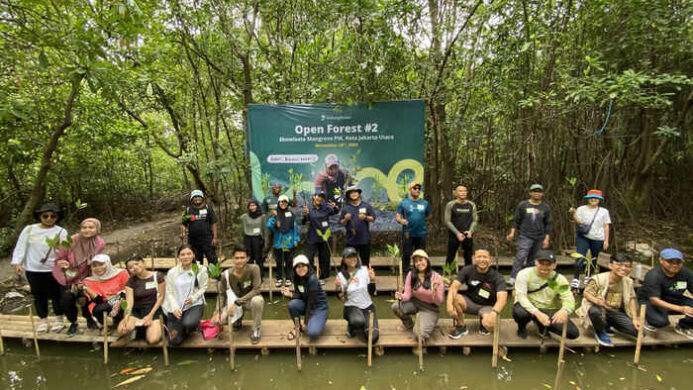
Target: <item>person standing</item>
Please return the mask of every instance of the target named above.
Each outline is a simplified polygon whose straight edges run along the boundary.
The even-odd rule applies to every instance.
[[[271,215],[265,224],[273,235],[273,250],[275,261],[277,267],[275,287],[280,287],[282,284],[282,279],[285,286],[289,286],[292,284],[291,277],[291,268],[293,253],[300,240],[300,231],[296,217],[289,207],[289,198],[285,195],[280,195],[277,210],[271,211]]]
[[[590,252],[592,266],[596,274],[598,271],[598,255],[603,250],[608,250],[609,246],[609,229],[611,222],[609,212],[606,208],[599,206],[604,200],[603,192],[597,189],[591,189],[583,198],[587,200],[588,204],[580,206],[576,209],[572,208],[569,210],[572,214],[573,220],[576,225],[576,251],[584,257]],[[580,274],[585,271],[585,261],[581,259],[576,260],[574,276],[570,286],[574,288],[579,288],[580,284],[579,279]]]
[[[254,198],[247,203],[247,212],[240,217],[243,226],[244,236],[244,245],[248,252],[249,262],[253,264],[257,264],[262,272],[264,257],[265,238],[267,235],[267,229],[265,225],[266,221],[266,216],[263,212],[258,202]]]
[[[36,210],[34,214],[40,222],[28,225],[21,231],[12,256],[11,264],[18,275],[25,273],[33,297],[34,309],[39,319],[36,329],[40,333],[47,332],[49,328],[48,319],[48,302],[51,301],[54,313],[58,318],[50,327],[50,332],[59,332],[64,328],[63,319],[63,308],[61,302],[61,287],[51,274],[56,258],[56,249],[48,245],[48,241],[65,241],[67,237],[67,231],[56,224],[59,217],[59,207],[52,203],[46,203]]]
[[[478,217],[477,208],[474,202],[468,200],[468,190],[466,186],[458,185],[455,189],[455,199],[446,204],[444,214],[444,223],[448,230],[448,246],[446,260],[446,265],[451,264],[455,258],[457,252],[461,247],[463,254],[464,262],[464,266],[471,265],[474,248],[473,239],[473,235],[476,230],[478,223]]]
[[[430,215],[431,211],[428,201],[421,197],[422,184],[413,181],[409,186],[409,197],[402,200],[397,208],[395,215],[395,219],[402,227],[402,262],[403,270],[409,270],[411,255],[416,249],[426,249],[427,225],[427,219]]]
[[[276,210],[279,202],[279,198],[283,189],[282,185],[278,182],[273,182],[271,189],[271,193],[264,198],[262,202],[262,209],[265,214],[270,213]]]
[[[193,190],[190,195],[190,206],[187,206],[184,214],[180,232],[181,238],[181,243],[185,241],[186,235],[188,244],[191,246],[195,254],[195,260],[198,264],[202,264],[205,256],[209,264],[217,264],[216,246],[218,245],[217,224],[217,220],[215,212],[212,206],[207,203],[204,193],[200,190]]]
[[[371,205],[361,199],[362,190],[355,186],[347,187],[346,194],[347,202],[342,209],[340,216],[340,223],[345,225],[346,233],[346,246],[353,247],[358,251],[363,265],[369,266],[370,262],[370,233],[369,229],[370,225],[376,218],[374,210]]]
[[[308,224],[307,237],[307,244],[306,256],[312,264],[315,256],[317,253],[320,270],[320,274],[318,275],[321,285],[325,285],[325,281],[330,275],[330,269],[331,261],[330,257],[331,229],[329,223],[330,216],[338,213],[338,207],[331,201],[326,201],[325,193],[321,192],[316,192],[312,198],[312,206],[309,210],[307,205],[303,205],[303,215],[302,224]]]
[[[513,264],[510,277],[508,284],[512,286],[519,271],[526,267],[531,266],[529,262],[540,249],[547,249],[550,245],[551,219],[550,210],[549,206],[544,202],[544,189],[542,185],[538,184],[532,184],[529,190],[529,199],[520,202],[516,208],[514,215],[513,225],[507,237],[507,241],[512,241],[517,233],[517,252]]]

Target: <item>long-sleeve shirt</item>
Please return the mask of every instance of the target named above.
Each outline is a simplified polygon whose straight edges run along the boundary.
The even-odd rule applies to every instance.
[[[411,270],[406,277],[404,287],[404,292],[402,297],[402,301],[408,301],[413,297],[420,301],[438,306],[444,302],[444,298],[445,290],[442,277],[436,272],[432,271],[431,276],[431,288],[427,289],[420,285],[417,289],[413,289],[413,276]]]
[[[231,288],[237,297],[236,304],[240,306],[249,302],[255,296],[261,294],[261,274],[259,266],[255,264],[246,264],[243,269],[240,277],[236,276],[234,272],[234,268],[227,269],[221,277],[220,291],[224,292],[228,289]],[[225,308],[227,304],[226,299],[226,294],[220,294],[221,306]]]
[[[456,234],[468,231],[472,233],[475,232],[478,224],[478,217],[477,208],[474,202],[466,200],[463,202],[456,200],[452,200],[446,204],[444,211],[444,223],[451,233],[456,235]]]
[[[275,216],[271,216],[271,217],[267,219],[266,226],[273,234],[273,248],[278,249],[290,249],[294,247],[299,243],[300,239],[300,234],[297,222],[297,220],[294,221],[294,225],[292,229],[285,233],[283,233],[277,228],[275,224],[277,219]]]
[[[324,236],[325,232],[330,228],[329,221],[330,216],[338,213],[338,209],[326,203],[322,203],[318,208],[313,207],[309,210],[308,214],[303,216],[302,223],[304,224],[309,223],[307,235],[308,243],[313,244],[324,242],[323,238],[319,235],[321,234]]]
[[[536,271],[536,267],[522,269],[517,275],[515,285],[515,298],[514,302],[519,304],[529,312],[532,313],[542,309],[550,310],[565,309],[568,313],[572,313],[575,308],[575,301],[567,280],[564,276],[553,271],[549,277],[545,279],[540,277]],[[550,280],[555,277],[555,281],[556,287],[552,289]],[[549,285],[537,291],[535,291],[548,282]]]
[[[266,236],[267,229],[265,225],[266,221],[266,216],[264,213],[256,218],[251,217],[246,213],[242,214],[240,218],[242,223],[244,235],[251,236]]]
[[[519,203],[515,210],[514,219],[514,227],[518,230],[520,235],[536,240],[543,239],[545,236],[550,234],[552,230],[550,208],[544,201],[536,205],[526,200]]]
[[[55,225],[50,228],[43,228],[40,223],[27,225],[21,232],[13,253],[11,263],[13,265],[22,265],[27,271],[34,272],[51,272],[53,267],[56,256],[56,251],[48,246],[46,239],[53,239],[58,235],[61,241],[67,240],[67,231],[62,227]]]
[[[207,288],[208,282],[208,273],[206,267],[200,265],[196,276],[192,270],[184,270],[179,264],[168,271],[165,279],[166,283],[165,298],[162,307],[165,312],[171,313],[177,309],[181,309],[186,298],[191,298],[192,304],[186,308],[204,303],[204,294]],[[197,279],[197,287],[195,284],[195,276]]]
[[[343,206],[340,216],[341,221],[347,213],[351,214],[351,219],[345,223],[346,233],[346,241],[347,245],[362,245],[370,243],[370,232],[369,230],[370,222],[359,219],[359,214],[364,214],[367,216],[376,217],[374,209],[366,202],[361,201],[358,205],[347,203]]]
[[[320,285],[318,279],[314,274],[310,274],[305,284],[294,283],[294,289],[292,299],[299,299],[304,301],[306,306],[306,318],[310,317],[311,313],[315,310],[328,310],[328,304],[326,294]]]

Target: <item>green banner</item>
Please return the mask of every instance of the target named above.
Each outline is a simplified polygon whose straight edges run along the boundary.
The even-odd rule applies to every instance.
[[[250,105],[248,113],[249,145],[253,194],[256,199],[261,200],[269,193],[271,184],[277,182],[282,184],[287,195],[291,197],[295,195],[299,204],[306,201],[314,191],[321,190],[337,202],[341,201],[341,194],[347,185],[356,184],[363,190],[363,199],[390,215],[399,202],[407,193],[407,184],[413,180],[423,182],[424,118],[424,103],[420,100],[351,105],[316,104],[312,105]],[[389,230],[381,221],[377,226]]]

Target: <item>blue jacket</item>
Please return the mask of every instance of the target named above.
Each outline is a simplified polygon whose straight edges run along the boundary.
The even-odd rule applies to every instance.
[[[277,219],[275,216],[271,216],[266,223],[267,228],[273,233],[273,248],[278,249],[290,249],[295,247],[299,243],[300,239],[300,233],[297,221],[297,219],[294,220],[294,226],[289,232],[285,233],[280,232],[275,225]]]
[[[308,242],[311,244],[319,243],[324,241],[317,232],[318,229],[323,234],[330,228],[329,223],[329,216],[339,213],[337,207],[333,207],[325,203],[322,203],[319,208],[312,207],[309,211],[308,214],[303,216],[302,224],[309,223],[308,230]]]

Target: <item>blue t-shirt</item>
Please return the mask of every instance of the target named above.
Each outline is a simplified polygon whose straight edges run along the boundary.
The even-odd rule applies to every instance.
[[[408,225],[403,225],[403,232],[408,233],[412,237],[425,237],[427,234],[427,223],[426,219],[430,214],[431,210],[429,204],[426,200],[421,198],[414,200],[408,197],[401,201],[396,211],[399,214],[408,221]]]

